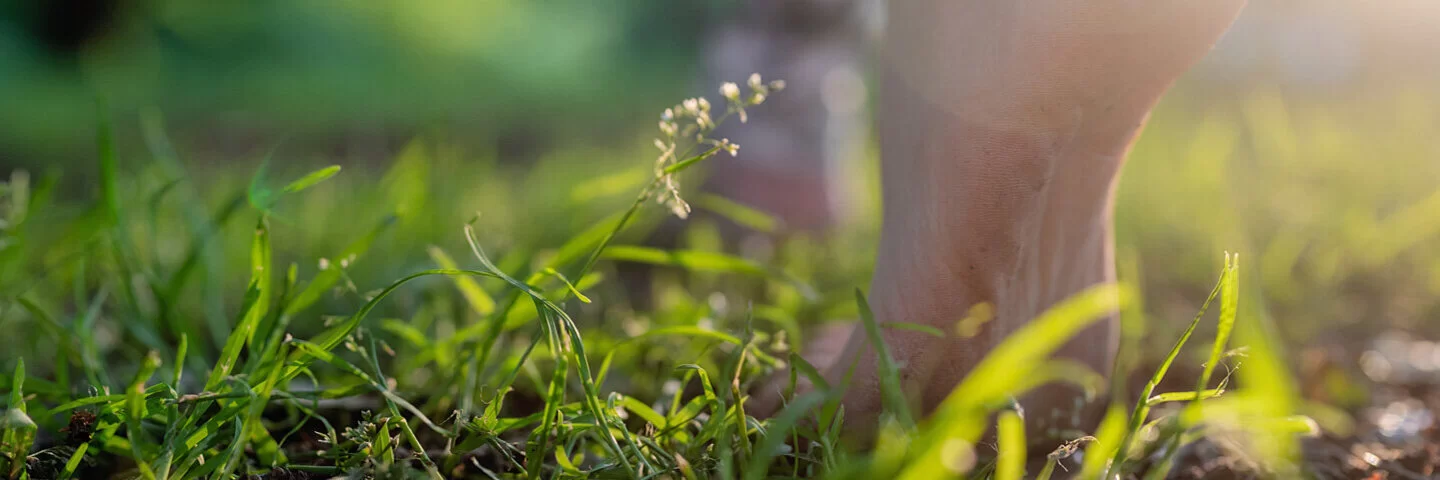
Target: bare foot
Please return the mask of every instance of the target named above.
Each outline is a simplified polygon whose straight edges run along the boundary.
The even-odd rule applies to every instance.
[[[1114,280],[1111,215],[1116,176],[1130,145],[1156,101],[1179,75],[1208,51],[1241,8],[1243,1],[1127,0],[993,2],[977,0],[920,0],[891,3],[880,113],[885,223],[869,296],[878,320],[920,323],[953,333],[944,339],[906,330],[886,329],[883,336],[901,367],[902,387],[924,412],[933,409],[996,344],[1052,305],[1088,287]],[[876,358],[861,329],[853,329],[840,356],[824,372],[833,385],[844,375],[852,360],[859,360],[844,402],[849,433],[868,438],[882,409]],[[1032,439],[1064,429],[1087,428],[1096,418],[1075,389],[1047,387],[1022,398]],[[1113,318],[1081,333],[1057,353],[1107,375],[1118,343]],[[955,335],[955,325],[975,304],[993,305],[995,317],[972,336]],[[830,333],[811,348],[832,352],[839,336]],[[761,399],[759,407],[778,405]]]

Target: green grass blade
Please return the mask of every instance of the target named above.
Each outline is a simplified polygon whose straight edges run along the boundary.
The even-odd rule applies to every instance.
[[[541,323],[545,330],[551,355],[555,360],[556,364],[553,370],[544,406],[541,426],[529,438],[527,474],[531,479],[539,478],[544,457],[543,452],[547,451],[552,438],[552,422],[558,419],[560,406],[564,404],[566,379],[568,371],[567,356],[560,348],[561,339],[555,325],[549,322]],[[542,312],[542,316],[549,316],[548,312]]]
[[[856,301],[867,336],[876,354],[879,365],[878,373],[880,377],[882,398],[886,411],[894,416],[904,430],[911,431],[916,427],[910,410],[910,406],[901,385],[899,369],[885,342],[873,313],[863,293],[858,288],[855,292]]]
[[[831,390],[831,386],[817,368],[797,353],[792,352],[789,358],[790,364],[801,373],[806,376],[818,390],[823,391]]]
[[[474,279],[463,276],[453,276],[452,279],[459,290],[474,311],[481,315],[490,315],[495,309],[495,301],[490,295],[486,293]],[[455,261],[442,250],[432,245],[428,250],[430,256],[440,269],[455,269],[459,268]]]
[[[275,192],[266,185],[268,175],[271,162],[280,145],[276,143],[261,160],[260,164],[251,178],[247,191],[247,199],[253,208],[262,212],[269,212],[273,207],[277,196]]]
[[[1013,409],[1008,409],[1001,412],[998,421],[998,452],[996,470],[993,479],[998,480],[1021,480],[1024,474],[1027,457],[1024,422],[1019,412]]]
[[[716,331],[692,326],[670,326],[650,329],[639,335],[628,338],[619,342],[608,351],[602,361],[596,381],[597,384],[603,384],[613,360],[614,356],[629,344],[657,337],[668,336],[677,336],[701,339],[709,339],[740,346],[741,340],[731,335]]]
[[[9,397],[8,408],[17,409],[23,413],[27,412],[26,403],[24,399],[24,384],[26,380],[26,372],[24,358],[18,358],[14,373],[9,383],[11,391]]]
[[[1222,388],[1208,389],[1198,391],[1172,392],[1162,393],[1151,397],[1145,401],[1146,404],[1152,406],[1163,403],[1172,402],[1190,402],[1214,398],[1221,396],[1226,391]]]
[[[142,476],[149,480],[155,480],[156,476],[149,464],[143,447],[149,443],[141,426],[141,421],[147,414],[145,398],[145,385],[148,380],[161,365],[160,353],[152,351],[146,357],[139,371],[127,391],[126,398],[127,412],[126,419],[128,436],[132,451],[133,458]]]
[[[342,166],[336,165],[333,165],[314,171],[294,181],[287,185],[282,189],[282,193],[294,193],[299,192],[327,180],[340,172]]]
[[[582,293],[580,289],[563,274],[557,271],[553,268],[547,267],[540,272],[543,274],[552,276],[559,280],[568,291],[572,295],[583,303],[591,303],[591,300]]]
[[[1238,254],[1232,255],[1227,252],[1226,257],[1227,266],[1226,270],[1227,274],[1222,278],[1222,298],[1216,334],[1211,353],[1203,369],[1202,375],[1197,383],[1196,392],[1201,392],[1208,388],[1211,377],[1226,352],[1229,339],[1234,328],[1238,306],[1239,270]]]
[[[73,477],[89,449],[90,443],[85,443],[78,446],[67,461],[59,477],[62,480],[67,480]]]
[[[775,233],[781,226],[781,221],[777,218],[757,209],[742,204],[721,196],[712,194],[702,194],[697,197],[695,204],[700,207],[715,213],[731,221],[761,233]]]
[[[1081,472],[1078,478],[1103,478],[1105,470],[1109,469],[1111,462],[1125,437],[1128,430],[1128,420],[1129,416],[1123,404],[1124,400],[1113,399],[1094,436],[1098,439],[1087,451],[1083,459]]]
[[[584,258],[600,245],[608,240],[607,237],[622,228],[621,221],[627,219],[624,214],[618,213],[601,220],[592,225],[585,230],[571,237],[558,249],[547,265],[553,268],[560,269]]]
[[[665,167],[663,171],[667,175],[681,172],[691,167],[695,164],[711,157],[718,153],[722,147],[717,145],[698,154]]]
[[[504,280],[526,295],[530,296],[537,311],[542,314],[541,322],[554,322],[552,335],[558,335],[563,344],[561,351],[573,355],[585,394],[583,399],[585,407],[592,416],[596,427],[612,452],[616,454],[627,473],[634,474],[635,468],[626,457],[616,438],[608,427],[609,419],[613,412],[608,412],[604,409],[593,374],[590,369],[579,329],[565,311],[528,284],[517,280],[495,266],[485,254],[476,238],[473,226],[467,225],[465,229],[465,235],[474,255],[490,273]]]
[[[252,279],[242,304],[240,318],[235,329],[228,338],[222,350],[221,355],[206,382],[205,391],[214,391],[234,369],[246,340],[251,337],[255,326],[250,320],[257,318],[251,311],[263,308],[258,303],[261,296],[257,279]]]
[[[252,280],[259,293],[253,308],[248,309],[246,316],[237,328],[245,334],[245,345],[252,346],[258,333],[262,334],[262,340],[268,337],[268,332],[257,332],[258,328],[270,312],[271,297],[273,293],[272,252],[269,227],[267,218],[263,214],[257,224],[251,248],[251,258],[250,265]]]
[[[753,261],[718,252],[687,250],[664,250],[648,247],[617,245],[610,247],[603,252],[602,258],[619,261],[624,261],[682,268],[690,271],[728,273],[760,278],[767,278],[793,285],[807,297],[815,297],[814,288],[783,271],[772,269]]]
[[[655,427],[659,430],[665,430],[668,424],[665,418],[649,406],[641,402],[633,397],[621,395],[618,401],[619,405],[626,409],[629,412],[638,416]]]
[[[754,452],[755,458],[751,459],[744,475],[745,480],[761,480],[765,478],[768,471],[775,458],[781,454],[781,449],[787,436],[796,425],[808,414],[825,401],[825,393],[816,391],[805,394],[791,402],[778,415],[767,421],[767,433],[755,448]]]
[[[98,150],[98,160],[100,180],[99,184],[100,193],[101,209],[109,222],[117,222],[120,212],[120,197],[118,183],[118,157],[115,146],[112,126],[107,103],[102,99],[97,102],[97,111],[96,142]]]
[[[1052,307],[1001,342],[976,366],[942,403],[912,448],[912,461],[899,477],[906,480],[950,477],[962,473],[947,469],[947,460],[955,454],[945,446],[957,441],[965,445],[974,445],[985,428],[986,418],[989,409],[1023,393],[1027,380],[1013,373],[1033,371],[1045,364],[1046,359],[1080,331],[1122,308],[1134,294],[1133,290],[1117,284],[1101,284],[1080,292]]]
[[[26,459],[34,443],[38,428],[27,412],[24,390],[26,372],[23,359],[19,359],[13,376],[10,382],[11,390],[7,407],[3,418],[0,418],[0,473],[6,473],[8,478],[18,478],[26,469]]]
[[[1192,321],[1161,363],[1157,367],[1141,393],[1141,399],[1134,408],[1128,426],[1128,431],[1115,450],[1114,455],[1110,462],[1112,468],[1124,466],[1131,441],[1135,438],[1144,424],[1149,412],[1149,406],[1144,400],[1148,399],[1154,395],[1154,391],[1164,377],[1186,343],[1200,323],[1209,306],[1220,293],[1226,282],[1230,271],[1230,267],[1227,254],[1226,262],[1222,270],[1219,279],[1209,295]]]
[[[416,279],[428,276],[439,275],[468,275],[488,277],[496,277],[494,273],[480,271],[462,270],[432,269],[410,274],[394,282],[378,293],[372,298],[358,311],[346,320],[313,337],[310,341],[322,350],[331,350],[337,346],[357,328],[360,324],[379,303],[400,287]],[[301,351],[295,351],[288,362],[292,364],[282,377],[282,382],[293,378],[298,375],[303,367],[295,364],[303,363],[305,352]]]

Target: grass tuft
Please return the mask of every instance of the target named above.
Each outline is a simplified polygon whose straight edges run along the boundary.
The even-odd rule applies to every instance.
[[[669,215],[688,219],[694,213],[680,187],[740,147],[713,134],[730,118],[745,120],[784,85],[755,77],[744,94],[731,84],[714,106],[700,97],[683,101],[661,114],[654,163],[564,169],[579,186],[633,179],[640,190],[633,198],[559,187],[580,213],[534,207],[491,158],[457,161],[443,148],[418,140],[406,149],[376,196],[374,182],[333,165],[273,184],[269,167],[289,160],[273,148],[251,175],[211,179],[188,175],[156,112],[146,112],[141,126],[153,163],[124,163],[103,103],[96,133],[99,180],[94,202],[54,199],[56,179],[14,175],[1,191],[0,328],[28,334],[2,342],[16,373],[0,380],[5,416],[0,421],[0,476],[7,478],[96,478],[115,475],[162,480],[297,475],[375,478],[897,478],[1024,478],[1030,447],[1016,398],[1045,383],[1070,382],[1097,393],[1105,386],[1098,372],[1050,356],[1077,333],[1107,315],[1140,307],[1132,285],[1097,285],[1053,307],[996,347],[928,419],[912,409],[881,329],[948,335],[905,319],[875,319],[863,293],[851,290],[868,267],[853,247],[822,249],[755,208],[710,195],[697,196],[697,214],[672,249],[638,245]],[[1238,256],[1228,256],[1218,284],[1130,410],[1116,397],[1097,431],[1051,453],[1040,476],[1048,479],[1069,456],[1084,451],[1083,478],[1164,474],[1180,447],[1215,429],[1248,424],[1282,456],[1295,436],[1315,430],[1283,387],[1230,391],[1230,337],[1255,346],[1246,366],[1281,385],[1286,377],[1265,334],[1240,312]],[[795,350],[803,323],[858,314],[880,362],[885,421],[865,451],[845,437],[847,413],[839,403],[850,381],[829,382]],[[1216,297],[1221,301],[1216,338],[1193,391],[1155,392]],[[773,418],[755,418],[748,393],[773,373],[816,385],[814,392],[793,396]],[[770,234],[775,241],[737,253],[723,249],[716,218]],[[479,204],[488,210],[457,233],[422,222]],[[994,452],[981,439],[993,420],[998,437]],[[1151,417],[1162,404],[1184,404],[1179,413]],[[472,258],[450,257],[458,248],[469,248]]]

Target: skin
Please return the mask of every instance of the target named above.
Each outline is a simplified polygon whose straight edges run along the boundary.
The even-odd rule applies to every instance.
[[[883,329],[885,339],[901,368],[902,387],[924,412],[933,409],[996,344],[1050,306],[1085,288],[1114,280],[1112,216],[1117,175],[1131,145],[1156,102],[1180,75],[1207,53],[1243,7],[1244,0],[908,0],[890,2],[879,111],[884,212],[882,236],[869,296],[877,320],[919,323],[950,332],[945,339],[901,329]],[[849,433],[868,439],[882,409],[876,357],[860,327],[825,331],[804,351],[834,385],[854,363],[855,372],[843,401]],[[1030,438],[1048,438],[1093,426],[1099,410],[1072,388],[1051,385],[1022,398]],[[1078,361],[1101,373],[1109,373],[1118,344],[1118,328],[1113,314],[1068,343],[1057,355]],[[956,325],[976,303],[993,306],[993,318],[969,338],[956,333]],[[757,411],[774,411],[779,405],[777,382],[756,395]]]

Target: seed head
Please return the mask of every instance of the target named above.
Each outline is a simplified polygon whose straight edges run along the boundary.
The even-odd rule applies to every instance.
[[[720,88],[720,92],[723,97],[733,102],[739,100],[740,94],[738,86],[732,82],[724,82]]]

